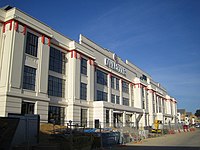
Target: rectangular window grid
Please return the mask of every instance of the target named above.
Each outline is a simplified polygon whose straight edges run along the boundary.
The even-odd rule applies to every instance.
[[[87,60],[83,58],[81,58],[81,74],[87,75]]]
[[[124,98],[123,96],[123,105],[129,106],[129,99],[128,98]]]
[[[107,101],[107,94],[108,93],[104,92],[97,90],[97,101]]]
[[[126,93],[130,92],[129,91],[129,84],[127,82],[123,81],[122,82],[122,91]]]
[[[65,53],[62,52],[52,47],[50,47],[50,55],[49,70],[50,70],[54,71],[58,73],[65,74],[65,67],[66,63],[65,58]]]
[[[120,97],[118,96],[116,96],[116,104],[120,104]]]
[[[34,114],[34,103],[26,102],[22,101],[21,113],[22,115],[29,114]]]
[[[119,90],[119,80],[120,79],[116,78],[116,90]]]
[[[83,83],[81,83],[80,88],[80,99],[85,100],[87,99],[87,84]]]
[[[115,77],[111,76],[111,88],[115,89],[114,88],[114,81]]]
[[[109,122],[109,110],[106,110],[106,124],[110,123]]]
[[[36,73],[36,69],[28,66],[24,66],[24,70],[23,85],[23,89],[33,90],[34,92],[35,88],[35,83]]]
[[[108,86],[107,85],[107,74],[99,70],[97,70],[97,83],[104,85]]]
[[[25,50],[26,53],[31,55],[37,57],[38,43],[38,36],[35,35],[29,32],[27,32],[26,47],[26,52]]]
[[[48,84],[48,93],[50,96],[63,97],[65,96],[65,80],[52,76],[49,75]]]
[[[62,107],[53,106],[49,106],[48,118],[48,122],[50,123],[54,123],[60,125],[64,125],[64,108]]]
[[[87,109],[81,109],[81,126],[85,126],[86,128],[87,124]]]
[[[111,102],[114,103],[115,103],[115,95],[111,94]]]

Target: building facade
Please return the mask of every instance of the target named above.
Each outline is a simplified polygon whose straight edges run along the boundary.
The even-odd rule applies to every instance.
[[[124,61],[114,53],[107,50],[98,45],[81,34],[78,43],[59,33],[43,23],[15,8],[8,8],[0,9],[0,105],[0,116],[9,116],[9,114],[39,114],[41,122],[51,122],[53,118],[57,124],[64,124],[70,120],[81,125],[88,127],[94,127],[99,124],[103,127],[112,127],[120,125],[126,126],[127,124],[136,127],[144,127],[151,126],[155,119],[162,120],[164,124],[176,123],[177,113],[177,101],[167,93],[166,89],[152,79],[152,77],[129,61]]]

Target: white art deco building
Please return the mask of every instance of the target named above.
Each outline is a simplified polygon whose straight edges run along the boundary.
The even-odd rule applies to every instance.
[[[103,48],[81,34],[78,43],[59,33],[43,23],[16,8],[5,7],[4,9],[0,9],[0,116],[9,116],[9,114],[40,114],[40,122],[48,122],[54,118],[57,124],[64,124],[70,120],[79,123],[88,127],[95,127],[99,122],[102,127],[114,126],[120,123],[125,126],[128,123],[138,127],[142,127],[151,126],[155,119],[161,119],[165,124],[176,123],[177,107],[177,102],[173,97],[169,96],[165,88],[153,80],[151,76],[137,67],[128,60],[124,61],[115,54]]]

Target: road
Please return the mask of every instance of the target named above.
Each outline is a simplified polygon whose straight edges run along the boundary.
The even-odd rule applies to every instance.
[[[138,150],[200,150],[200,129],[196,129],[196,131],[188,132],[177,133],[175,134],[165,135],[161,137],[145,139],[140,143],[129,143],[124,146],[120,147],[108,148],[110,149],[114,149],[118,150],[122,149],[123,150],[133,150],[131,149]]]

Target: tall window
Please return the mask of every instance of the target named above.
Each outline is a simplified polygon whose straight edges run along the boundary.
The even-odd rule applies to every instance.
[[[115,103],[115,95],[111,94],[111,102],[114,103]]]
[[[123,105],[129,106],[129,99],[128,98],[124,98],[123,96]]]
[[[65,93],[65,81],[62,79],[52,76],[49,75],[48,84],[48,93],[50,96],[63,97],[64,97]]]
[[[21,114],[25,115],[26,114],[34,114],[34,103],[26,102],[22,101]]]
[[[126,93],[130,92],[129,91],[129,84],[127,82],[123,81],[122,82],[122,91]]]
[[[142,96],[144,99],[145,95],[145,91],[143,87],[141,88],[142,92]]]
[[[48,122],[51,123],[55,122],[55,124],[62,125],[64,125],[64,108],[63,107],[49,106],[48,118]]]
[[[97,70],[97,83],[104,85],[108,86],[107,85],[107,74],[99,70]]]
[[[56,49],[52,47],[50,47],[50,56],[49,69],[56,72],[60,73],[65,74],[65,62],[66,64],[65,57],[65,53],[61,52],[61,51]]]
[[[116,90],[119,90],[119,80],[120,79],[116,78]]]
[[[143,98],[142,103],[142,109],[145,109],[145,100]]]
[[[97,90],[97,101],[107,101],[107,93]]]
[[[24,66],[24,71],[23,84],[23,88],[26,89],[31,90],[35,90],[35,85],[36,73],[36,69],[28,66]]]
[[[116,104],[120,104],[120,97],[118,96],[116,96]]]
[[[110,123],[109,122],[109,110],[106,110],[106,124]]]
[[[27,32],[26,47],[26,52],[25,50],[26,53],[31,55],[37,57],[38,42],[38,37],[35,35],[29,32]]]
[[[114,81],[115,77],[111,76],[111,88],[114,88]]]
[[[87,98],[87,84],[83,83],[81,83],[80,88],[80,99],[86,100]]]
[[[86,128],[87,124],[87,109],[81,109],[81,121],[80,119],[81,123],[81,126],[85,126]]]
[[[132,86],[131,90],[132,88],[131,94],[132,92],[131,104],[132,102],[132,107],[134,107],[134,88]]]
[[[83,58],[81,58],[81,73],[85,75],[87,75],[87,60]]]
[[[153,105],[153,113],[155,113],[155,104],[154,93],[152,93],[152,97]]]

